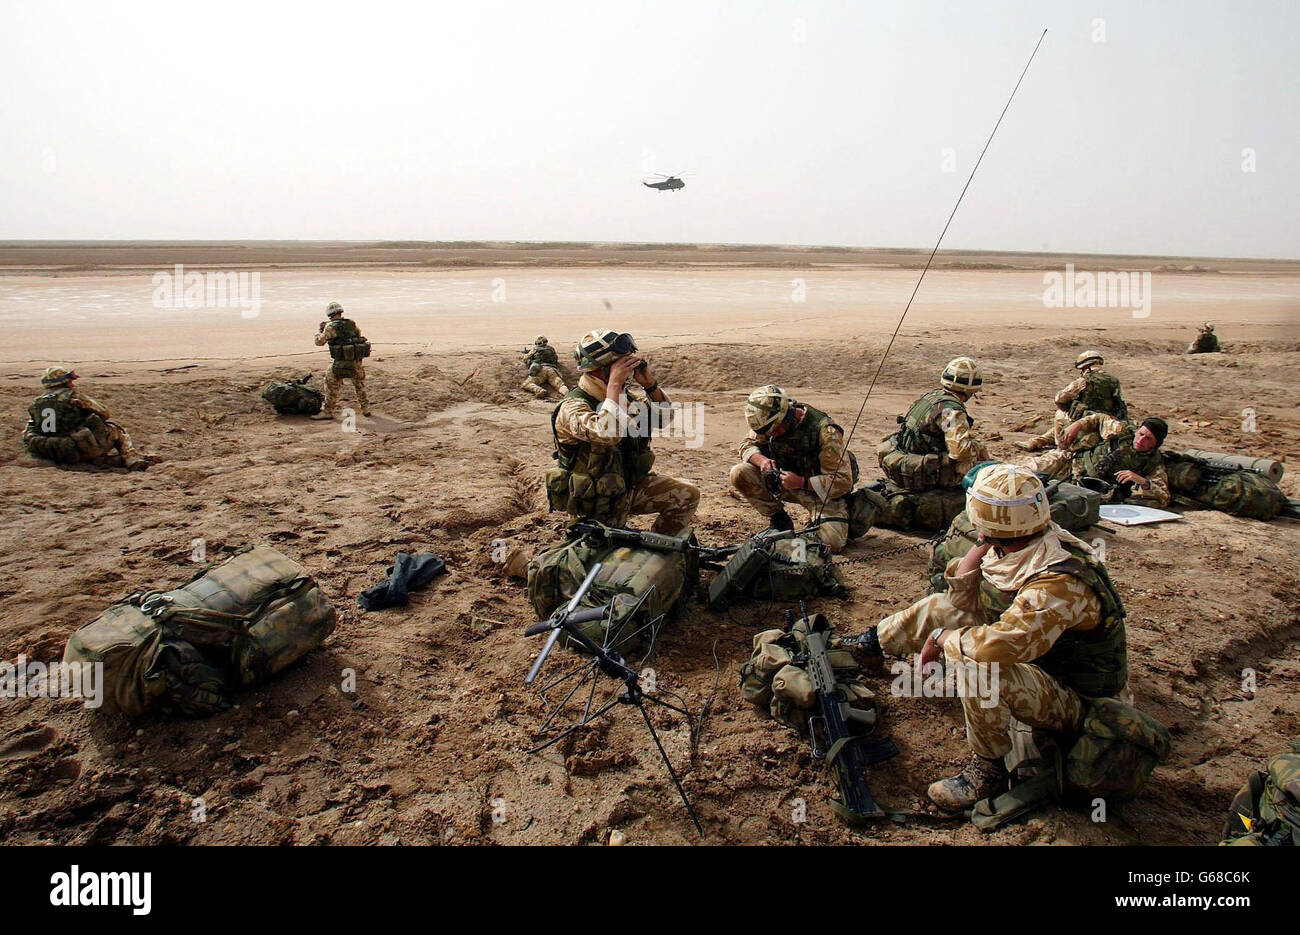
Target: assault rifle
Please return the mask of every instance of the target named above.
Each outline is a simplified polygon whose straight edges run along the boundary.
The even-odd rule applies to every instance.
[[[812,680],[816,693],[815,712],[809,719],[809,733],[814,757],[825,762],[833,777],[840,798],[830,800],[831,809],[846,823],[856,825],[886,815],[874,800],[866,781],[866,767],[898,755],[899,750],[891,738],[869,739],[876,726],[875,712],[863,712],[849,705],[837,681],[827,655],[831,626],[823,614],[815,614],[810,618],[802,601],[800,606],[805,632],[806,652],[792,658],[792,664],[805,666]],[[787,633],[795,626],[793,611],[787,610]]]

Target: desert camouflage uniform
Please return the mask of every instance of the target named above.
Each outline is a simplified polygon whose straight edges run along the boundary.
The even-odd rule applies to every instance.
[[[1052,430],[1042,434],[1031,440],[1029,450],[1040,450],[1048,447],[1063,448],[1063,432],[1074,421],[1069,412],[1071,404],[1087,387],[1088,383],[1086,374],[1078,377],[1056,394],[1054,401],[1057,408],[1054,413]]]
[[[520,386],[541,400],[547,398],[551,389],[555,390],[561,397],[570,392],[559,370],[552,366],[545,364],[539,364],[540,369],[538,374],[534,375],[530,374]]]
[[[762,516],[770,518],[783,508],[783,503],[794,503],[807,510],[811,519],[820,513],[822,519],[848,518],[848,505],[845,497],[852,491],[853,482],[842,430],[830,423],[821,429],[819,459],[822,473],[808,478],[808,490],[782,490],[779,500],[765,486],[760,469],[748,460],[755,454],[762,454],[759,446],[766,438],[752,431],[741,445],[739,451],[741,462],[733,466],[730,472],[730,483]],[[842,551],[848,540],[848,522],[831,522],[818,527],[818,536],[834,552]]]
[[[366,378],[363,360],[358,360],[353,362],[336,361],[335,363],[349,363],[352,369],[349,375],[335,375],[336,366],[331,366],[325,377],[325,398],[322,411],[332,416],[338,415],[341,382],[346,378],[352,381],[361,411],[366,414],[371,410],[365,387]],[[328,322],[325,328],[314,337],[314,343],[318,346],[326,345],[330,339],[336,337],[337,320]]]
[[[119,463],[130,468],[146,460],[135,447],[129,434],[120,424],[112,421],[109,410],[92,398],[64,385],[60,387],[51,387],[51,392],[57,392],[61,389],[69,391],[68,403],[82,410],[98,415],[103,421],[106,428],[104,436],[108,449],[100,456],[85,459],[79,462],[99,466],[117,466]],[[39,403],[43,397],[38,397],[34,402]]]
[[[1067,448],[1053,450],[1030,460],[1027,467],[1036,472],[1047,475],[1054,479],[1069,479],[1072,475],[1074,460],[1080,453],[1096,447],[1104,441],[1122,433],[1134,430],[1133,426],[1103,413],[1092,413],[1080,419],[1081,431],[1074,443]],[[1133,488],[1136,495],[1128,497],[1128,502],[1160,508],[1167,507],[1172,500],[1166,471],[1162,459],[1160,466],[1146,477],[1148,483],[1146,487]],[[1113,475],[1101,479],[1114,483],[1115,479]]]
[[[980,600],[981,568],[956,576],[961,559],[953,559],[944,571],[949,590],[925,598],[880,622],[877,633],[882,650],[899,656],[920,651],[932,631],[939,627],[958,631],[946,637],[943,660],[948,670],[973,663],[997,663],[997,703],[985,708],[973,691],[961,699],[969,742],[977,755],[991,759],[1006,757],[1013,747],[1013,719],[1029,726],[1062,733],[1076,728],[1082,718],[1085,703],[1078,693],[1066,687],[1033,662],[1045,654],[1067,630],[1089,630],[1101,624],[1102,608],[1095,591],[1075,576],[1048,570],[1032,577],[1019,588],[1009,608],[994,623],[988,623]]]
[[[1213,353],[1220,352],[1221,348],[1217,336],[1212,332],[1201,329],[1194,340],[1188,347],[1186,353],[1190,354],[1197,353]]]
[[[639,400],[627,403],[623,408],[605,400],[607,384],[592,373],[582,373],[577,388],[601,402],[595,411],[579,398],[569,397],[558,406],[555,418],[555,435],[562,445],[616,446],[645,406],[649,406],[649,416],[644,420],[649,429],[666,429],[672,422],[674,411],[667,403]],[[610,525],[623,526],[630,515],[657,514],[652,530],[678,536],[691,527],[700,498],[700,489],[689,482],[651,472],[633,489],[619,515],[609,518]]]

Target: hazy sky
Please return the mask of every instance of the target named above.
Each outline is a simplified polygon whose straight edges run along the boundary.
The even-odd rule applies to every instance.
[[[586,240],[931,246],[1042,28],[1050,31],[944,243],[949,247],[1300,258],[1300,71],[1295,64],[1300,2],[809,2],[657,2],[251,3],[3,2],[0,15],[0,238]],[[685,191],[661,194],[639,186],[647,170],[689,173]],[[1242,171],[1246,148],[1254,150],[1255,172]]]

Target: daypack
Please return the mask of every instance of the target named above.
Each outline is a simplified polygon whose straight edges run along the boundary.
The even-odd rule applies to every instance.
[[[272,404],[278,413],[288,415],[314,415],[321,411],[323,404],[323,393],[308,384],[312,374],[308,374],[295,381],[272,381],[262,390],[261,397]]]
[[[228,705],[231,692],[267,679],[319,645],[335,626],[336,612],[304,567],[268,546],[249,547],[199,574],[187,584],[171,591],[134,593],[76,631],[66,643],[64,663],[103,663],[104,712],[140,715],[157,706],[167,713],[210,714]]]
[[[1287,498],[1275,482],[1269,478],[1251,471],[1238,471],[1221,476],[1207,484],[1203,481],[1190,492],[1182,494],[1195,505],[1224,512],[1231,515],[1262,520],[1271,520],[1287,507]]]
[[[877,510],[874,521],[877,526],[905,530],[937,530],[946,528],[956,515],[965,509],[965,493],[958,478],[957,486],[940,487],[919,492],[904,490],[887,481],[877,481],[865,488],[872,491],[884,502]]]
[[[580,624],[584,634],[598,644],[615,647],[626,654],[645,645],[651,634],[650,623],[674,610],[698,583],[698,569],[695,558],[693,533],[685,537],[656,537],[679,548],[659,548],[613,543],[599,534],[577,533],[569,540],[540,553],[527,564],[528,597],[539,619],[548,619],[574,596],[589,570],[599,561],[603,568],[580,604],[585,607],[597,607],[612,601],[613,605],[604,618]],[[573,641],[563,636],[566,645]]]
[[[1054,740],[1045,737],[1041,746],[1047,759],[1038,766],[1034,777],[1015,784],[1009,791],[978,801],[972,810],[972,823],[981,831],[990,832],[1026,815],[1052,800],[1063,798],[1090,801],[1097,798],[1121,801],[1135,797],[1156,767],[1168,757],[1173,745],[1168,730],[1148,715],[1112,697],[1089,700],[1081,729],[1071,744],[1063,758]]]
[[[1269,759],[1264,771],[1255,771],[1233,799],[1225,825],[1221,844],[1233,846],[1295,846],[1300,843],[1300,742],[1292,742],[1293,752],[1278,754]]]
[[[715,610],[725,609],[738,598],[745,596],[766,601],[792,601],[815,596],[845,597],[848,592],[834,569],[831,551],[814,531],[796,534],[768,530],[747,540],[716,575],[708,590],[709,607]]]
[[[1172,741],[1168,730],[1152,717],[1114,698],[1096,698],[1089,702],[1079,736],[1066,754],[1063,773],[1068,788],[1091,797],[1113,798],[1121,801],[1136,796],[1156,766],[1167,758],[1172,748]]]
[[[799,656],[806,652],[806,619],[800,619],[788,631],[773,629],[760,632],[753,637],[753,653],[739,669],[739,688],[743,698],[792,730],[807,734],[809,718],[816,700],[814,684]],[[861,669],[848,649],[828,649],[827,656],[845,701],[862,715],[858,725],[866,732],[874,727],[877,715],[876,698],[861,676]],[[828,639],[834,630],[827,630]]]

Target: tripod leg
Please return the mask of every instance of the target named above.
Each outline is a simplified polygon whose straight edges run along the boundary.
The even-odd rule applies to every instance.
[[[638,701],[637,706],[640,711],[673,782],[701,838],[703,837],[703,829],[665,750],[661,742],[645,707]]]

